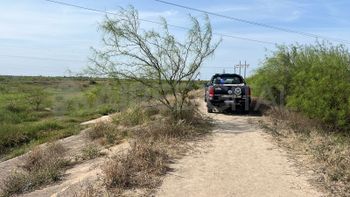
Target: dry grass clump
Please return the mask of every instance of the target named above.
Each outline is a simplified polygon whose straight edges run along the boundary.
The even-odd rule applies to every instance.
[[[308,155],[311,165],[307,165],[317,172],[318,177],[317,182],[321,183],[333,196],[350,196],[350,138],[349,134],[325,130],[326,127],[314,120],[309,119],[298,113],[281,108],[272,108],[268,113],[272,119],[268,122],[265,122],[265,127],[276,134],[275,136],[280,144],[287,147],[299,155]]]
[[[2,191],[1,196],[11,196],[15,194],[18,194],[29,191],[43,185],[48,184],[60,180],[65,167],[69,164],[69,161],[65,159],[65,151],[64,147],[60,144],[54,143],[45,148],[39,148],[35,149],[26,156],[22,167],[22,171],[15,172],[5,179],[1,189]]]
[[[307,133],[316,128],[320,128],[320,123],[316,120],[311,119],[302,114],[286,109],[288,108],[280,107],[272,107],[265,113],[274,119],[274,121],[284,121],[284,124],[290,128],[295,132],[303,133]]]
[[[153,109],[148,107],[144,108],[138,105],[128,108],[126,111],[124,111],[114,117],[114,123],[125,126],[133,126],[142,124],[150,120],[150,117],[152,113],[157,113],[156,108]]]
[[[96,145],[92,144],[87,144],[89,145],[84,146],[81,151],[81,159],[83,160],[87,160],[96,158],[102,155],[101,151],[100,150]]]
[[[167,165],[169,161],[167,151],[157,144],[151,141],[145,140],[136,140],[132,145],[130,150],[125,154],[116,156],[107,163],[103,169],[105,177],[104,181],[106,186],[109,188],[128,189],[137,187],[140,188],[152,188],[158,185],[160,182],[159,176],[164,174],[167,170]]]
[[[103,145],[108,144],[115,144],[119,143],[129,135],[127,130],[118,128],[116,124],[110,123],[106,123],[100,122],[102,123],[97,123],[93,125],[90,129],[88,129],[86,133],[87,137],[91,140],[95,140],[99,141],[99,143]]]

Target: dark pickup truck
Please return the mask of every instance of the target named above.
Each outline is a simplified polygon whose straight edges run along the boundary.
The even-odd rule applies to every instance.
[[[250,108],[251,98],[251,94],[250,87],[246,83],[243,78],[243,77],[237,74],[215,74],[211,79],[205,86],[205,100],[207,103],[207,109],[208,113],[213,113],[214,109],[218,111],[235,110],[239,109],[248,112]]]

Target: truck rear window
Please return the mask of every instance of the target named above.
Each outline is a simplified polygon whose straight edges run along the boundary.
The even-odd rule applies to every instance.
[[[212,83],[215,84],[239,84],[243,83],[243,79],[241,77],[234,75],[220,75],[222,76],[217,76],[213,78]]]

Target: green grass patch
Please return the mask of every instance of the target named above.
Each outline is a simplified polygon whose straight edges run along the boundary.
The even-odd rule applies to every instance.
[[[38,144],[51,141],[69,136],[78,133],[82,128],[79,123],[118,111],[120,110],[120,92],[119,85],[112,81],[105,79],[100,79],[94,80],[87,78],[46,77],[24,77],[0,76],[0,144],[0,160],[7,159],[25,153],[32,147]]]

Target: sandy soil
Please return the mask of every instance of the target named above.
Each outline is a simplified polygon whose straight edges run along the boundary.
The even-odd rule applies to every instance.
[[[261,118],[241,115],[210,114],[216,123],[216,127],[212,136],[200,146],[201,151],[187,156],[172,165],[174,172],[166,176],[162,186],[158,190],[155,196],[165,196],[169,197],[174,196],[217,196],[215,197],[224,196],[294,196],[323,196],[323,194],[311,186],[308,181],[311,175],[303,173],[288,158],[286,153],[271,142],[270,136],[257,127],[255,122]],[[205,110],[204,102],[201,106],[201,110]]]

